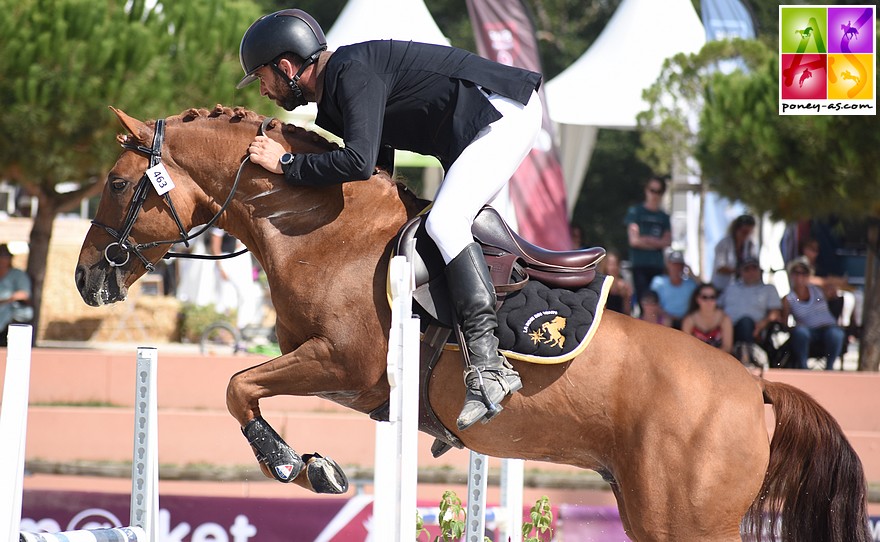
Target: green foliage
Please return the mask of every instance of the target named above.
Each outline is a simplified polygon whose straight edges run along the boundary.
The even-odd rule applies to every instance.
[[[0,120],[0,173],[24,184],[39,184],[42,191],[51,196],[55,184],[66,181],[82,182],[104,173],[119,150],[112,140],[118,124],[107,106],[115,105],[142,119],[173,114],[191,106],[212,106],[219,101],[234,99],[233,88],[241,70],[237,60],[237,46],[244,29],[259,14],[252,3],[243,1],[202,0],[161,3],[148,8],[145,2],[70,0],[0,0],[0,35],[4,36],[3,54],[0,58],[0,97],[6,108]]]
[[[700,134],[695,153],[712,188],[725,196],[739,199],[758,212],[769,212],[776,218],[789,221],[834,216],[857,218],[880,215],[880,166],[873,158],[872,149],[880,147],[880,134],[874,117],[848,116],[782,116],[778,114],[778,58],[769,50],[763,63],[748,73],[714,74],[709,85],[711,89],[700,117]]]
[[[523,542],[544,542],[545,538],[541,535],[547,534],[547,541],[552,540],[552,530],[551,526],[553,520],[552,509],[548,496],[543,496],[536,501],[530,511],[530,515],[531,521],[523,523],[522,530]],[[532,531],[535,531],[535,536],[531,536]]]
[[[435,538],[433,542],[448,542],[460,540],[464,534],[466,527],[466,513],[461,500],[454,491],[448,490],[443,493],[439,507],[439,521],[441,534]],[[551,526],[553,519],[551,505],[548,496],[543,496],[536,501],[530,512],[531,521],[523,524],[522,528],[523,542],[545,542],[543,535],[547,535],[547,542],[552,538],[552,531]],[[422,534],[428,532],[424,525],[423,519],[417,513],[416,532],[416,541],[420,540]],[[491,542],[488,537],[484,537],[484,542]],[[534,530],[536,536],[530,536]]]
[[[201,306],[190,303],[185,303],[182,307],[179,319],[181,342],[198,343],[204,331],[210,324],[221,321],[226,322],[234,326],[235,322],[233,316],[220,313],[212,306]]]
[[[451,541],[460,539],[464,534],[466,526],[466,512],[462,505],[461,499],[452,491],[446,490],[443,495],[440,502],[438,519],[441,531],[441,535],[435,538],[434,542],[443,541]]]

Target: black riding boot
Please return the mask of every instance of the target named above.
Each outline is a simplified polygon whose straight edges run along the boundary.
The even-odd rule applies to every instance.
[[[488,268],[479,245],[472,242],[446,266],[445,273],[454,309],[465,339],[466,347],[470,356],[471,366],[465,373],[466,394],[464,406],[457,420],[457,425],[460,430],[466,429],[489,414],[494,415],[500,407],[494,412],[489,413],[489,405],[496,405],[508,395],[520,389],[522,385],[519,375],[498,351],[498,340],[495,335],[497,320],[495,309],[496,298],[489,274]]]

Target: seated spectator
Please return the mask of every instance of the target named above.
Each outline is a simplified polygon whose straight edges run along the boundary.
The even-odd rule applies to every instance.
[[[691,297],[688,313],[682,321],[682,331],[697,338],[711,346],[718,348],[728,353],[732,353],[733,339],[733,327],[730,317],[717,305],[718,291],[712,283],[702,283],[694,291]]]
[[[741,215],[732,221],[729,226],[727,235],[716,244],[711,281],[719,291],[722,291],[738,277],[737,273],[741,262],[747,257],[751,257],[756,255],[755,245],[751,238],[756,224],[754,217],[750,215]]]
[[[600,264],[600,271],[614,279],[606,302],[606,308],[618,312],[629,315],[631,314],[632,304],[632,287],[621,274],[620,260],[618,254],[613,251],[608,251],[605,257]]]
[[[801,257],[794,260],[787,266],[792,291],[782,299],[782,317],[784,322],[788,320],[789,315],[793,316],[796,324],[791,330],[791,340],[792,360],[795,368],[807,369],[807,361],[811,344],[822,342],[826,359],[826,369],[832,370],[835,359],[842,354],[845,337],[845,333],[830,310],[824,294],[823,289],[809,282],[812,270],[806,258]]]
[[[667,327],[671,327],[671,321],[665,313],[661,310],[659,303],[659,299],[655,291],[649,290],[641,296],[640,303],[642,310],[639,319]]]
[[[740,278],[733,282],[723,291],[719,300],[719,305],[731,318],[733,325],[733,336],[736,354],[742,363],[747,365],[752,362],[752,354],[755,343],[759,342],[764,332],[771,323],[780,321],[782,304],[778,292],[774,286],[763,283],[760,266],[757,257],[747,257],[741,263],[739,269]]]
[[[31,297],[31,282],[29,276],[24,272],[12,266],[12,255],[6,244],[0,244],[0,346],[7,346],[8,326],[12,323],[27,323],[33,319],[33,311],[29,304]]]
[[[681,329],[681,321],[687,313],[690,299],[693,292],[697,287],[697,282],[685,272],[685,261],[682,251],[674,250],[667,256],[666,267],[667,274],[657,276],[652,280],[650,289],[656,292],[659,298],[660,307],[670,319],[674,328]]]

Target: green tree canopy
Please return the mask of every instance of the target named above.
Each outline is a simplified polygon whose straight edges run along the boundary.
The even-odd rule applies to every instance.
[[[142,0],[0,0],[0,100],[4,105],[4,114],[0,116],[0,177],[15,181],[40,202],[30,238],[29,274],[34,278],[34,300],[38,311],[53,220],[58,213],[77,204],[86,195],[97,191],[99,180],[120,151],[113,138],[119,127],[108,106],[113,105],[143,119],[175,114],[189,107],[211,107],[218,102],[235,100],[249,106],[259,99],[258,93],[233,93],[241,71],[237,56],[239,40],[245,29],[260,13],[255,4],[241,0],[200,0],[147,4]],[[78,182],[81,189],[61,194],[55,187],[63,182]]]

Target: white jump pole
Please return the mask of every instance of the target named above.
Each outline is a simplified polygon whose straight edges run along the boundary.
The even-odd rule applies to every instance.
[[[22,503],[27,411],[29,391],[32,334],[31,325],[9,325],[6,369],[2,400],[2,412],[0,412],[0,536],[4,540],[13,541],[19,539]]]
[[[411,266],[402,255],[392,259],[389,270],[392,299],[392,318],[387,359],[387,376],[390,387],[389,423],[377,422],[374,476],[373,539],[393,542],[410,541],[414,539],[416,522],[419,364],[419,319],[412,315],[413,278]]]
[[[158,473],[158,435],[157,390],[158,354],[156,348],[146,347],[137,348],[135,418],[132,471],[132,488],[130,510],[130,525],[142,528],[147,534],[149,542],[158,542],[158,514],[159,510]]]
[[[483,542],[485,535],[486,501],[486,495],[488,483],[488,456],[470,450],[469,461],[467,499],[467,519],[464,542]]]
[[[137,360],[134,446],[132,472],[131,526],[117,528],[74,531],[53,534],[20,532],[25,454],[26,425],[31,359],[32,326],[27,325],[10,325],[8,336],[7,363],[0,417],[0,536],[6,535],[4,540],[27,542],[158,542],[158,509],[157,386],[157,353],[155,348],[139,347]]]
[[[522,542],[522,520],[524,473],[524,461],[520,459],[502,459],[501,472],[501,505],[504,510],[502,533],[501,540],[512,542]]]

